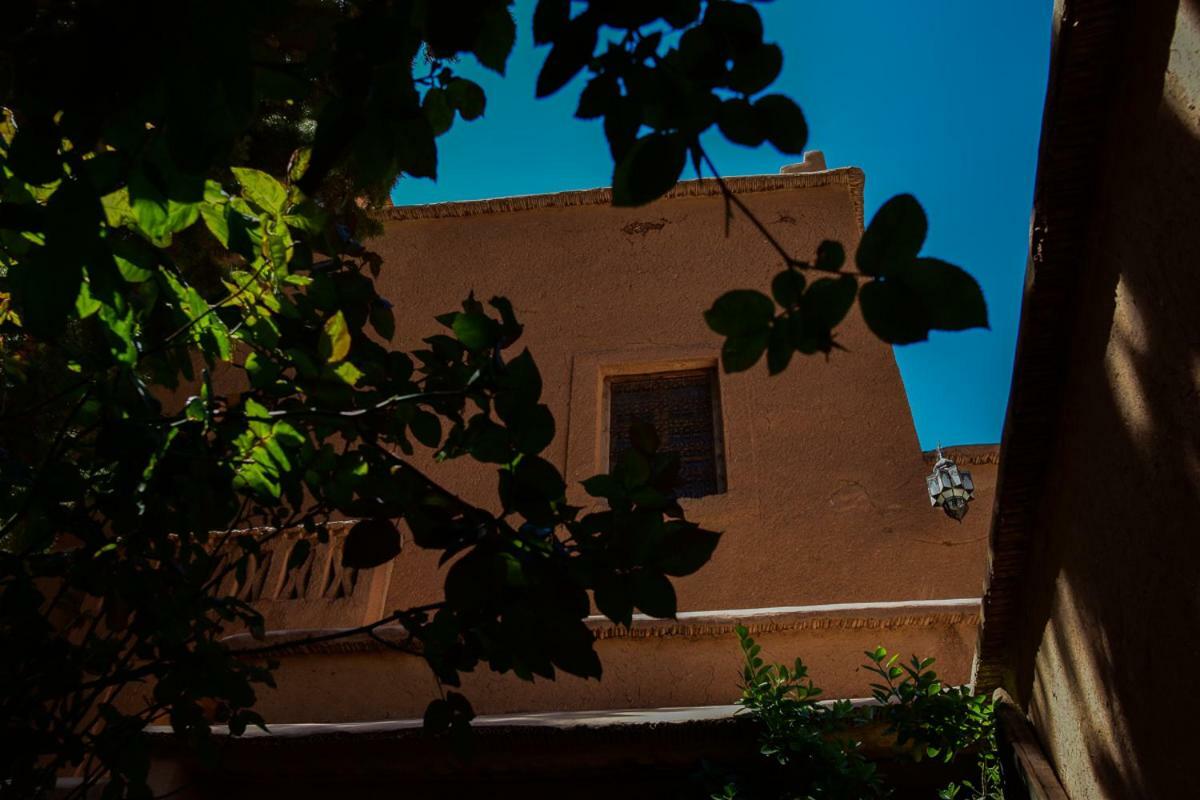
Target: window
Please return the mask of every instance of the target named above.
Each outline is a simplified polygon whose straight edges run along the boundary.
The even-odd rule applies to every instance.
[[[630,446],[629,429],[636,422],[647,422],[654,426],[660,438],[662,450],[677,452],[681,460],[680,480],[675,493],[677,497],[700,497],[725,492],[724,458],[715,367],[692,370],[609,377],[606,382],[609,410],[609,463],[613,465]]]

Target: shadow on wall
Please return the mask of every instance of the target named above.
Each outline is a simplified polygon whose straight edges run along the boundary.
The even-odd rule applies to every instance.
[[[1025,633],[1015,655],[1017,688],[1071,797],[1194,797],[1200,699],[1195,687],[1200,658],[1200,268],[1200,0],[1149,2],[1123,3],[1129,19],[1109,119],[1096,122],[1107,127],[1106,153],[1091,222],[1091,249],[1080,268],[1073,340],[1062,343],[1072,353],[1052,462],[1033,533]]]

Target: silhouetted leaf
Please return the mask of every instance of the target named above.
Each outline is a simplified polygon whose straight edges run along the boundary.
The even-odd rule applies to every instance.
[[[760,333],[740,336],[730,336],[722,346],[721,355],[723,369],[727,373],[733,373],[747,370],[755,365],[761,357],[768,344],[769,338],[769,329],[763,329]]]
[[[803,310],[806,317],[818,326],[830,330],[841,322],[852,306],[857,290],[857,283],[852,276],[846,275],[836,278],[823,278],[813,282],[805,293],[803,301]]]
[[[724,136],[732,142],[756,148],[763,142],[766,136],[766,131],[758,113],[748,100],[740,98],[730,98],[721,103],[717,118],[718,127]]]
[[[818,247],[814,266],[818,269],[828,271],[839,271],[845,262],[845,250],[841,243],[836,241],[824,240]]]
[[[769,375],[777,375],[784,371],[787,367],[795,350],[790,332],[786,324],[778,323],[771,328],[768,342],[767,353],[767,362]]]
[[[634,573],[633,586],[633,596],[637,607],[644,613],[652,617],[663,618],[673,618],[676,613],[676,597],[674,589],[668,578],[664,574],[643,570]]]
[[[805,278],[799,271],[792,269],[785,269],[776,275],[772,282],[772,294],[775,300],[781,307],[788,308],[798,305],[806,284]]]
[[[688,524],[672,523],[662,542],[661,549],[662,554],[658,562],[665,574],[676,577],[681,577],[693,574],[709,561],[721,537],[720,533],[706,530]]]
[[[343,547],[341,562],[344,567],[362,569],[369,569],[387,562],[396,557],[401,552],[401,538],[399,532],[391,521],[386,519],[369,519],[356,522],[347,535]]]
[[[723,294],[704,315],[709,328],[719,334],[730,336],[739,336],[752,335],[764,331],[775,313],[775,307],[770,298],[760,292],[753,290],[735,290]]]
[[[590,17],[580,16],[568,23],[556,40],[538,76],[536,87],[536,94],[539,98],[548,96],[559,90],[584,68],[591,59],[597,43],[597,27]]]
[[[627,626],[631,625],[634,602],[632,588],[628,578],[622,575],[608,573],[601,575],[598,579],[593,593],[596,606],[599,611],[615,623]]]
[[[973,277],[959,267],[935,258],[917,258],[912,269],[904,273],[903,280],[922,298],[930,328],[938,330],[955,331],[988,326],[987,308],[980,287]]]
[[[857,252],[856,261],[859,271],[867,275],[888,275],[907,268],[917,256],[926,238],[927,224],[925,213],[916,199],[910,194],[900,194],[889,199],[874,216],[861,238]]]
[[[570,0],[538,0],[533,17],[533,39],[535,44],[540,45],[547,44],[553,41],[566,26],[570,18]]]
[[[657,451],[660,445],[659,437],[654,425],[646,422],[634,422],[630,429],[629,435],[631,444],[644,455],[651,456]]]
[[[782,50],[775,44],[762,44],[738,55],[730,72],[730,89],[748,95],[758,93],[771,84],[779,74],[783,61]]]
[[[655,133],[638,139],[614,170],[613,183],[613,206],[639,206],[657,199],[674,187],[686,162],[686,145],[680,135]]]
[[[482,12],[483,18],[479,36],[472,50],[481,64],[501,75],[505,75],[506,63],[515,42],[516,32],[515,23],[508,8],[502,4],[498,4]]]
[[[754,102],[754,108],[767,138],[782,154],[802,154],[807,141],[808,133],[807,123],[801,110],[790,98],[778,94],[764,96]]]
[[[457,77],[450,81],[445,90],[448,103],[458,111],[463,120],[471,121],[483,115],[486,107],[486,96],[482,88],[474,82],[463,78]]]

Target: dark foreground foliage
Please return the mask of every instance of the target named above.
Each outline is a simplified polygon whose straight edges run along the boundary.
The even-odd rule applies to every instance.
[[[256,684],[271,683],[270,646],[255,659],[234,658],[221,641],[232,630],[263,631],[252,606],[218,589],[274,537],[299,526],[323,541],[328,519],[358,519],[344,550],[346,566],[368,568],[396,555],[402,523],[417,544],[453,560],[441,602],[392,612],[362,631],[393,622],[405,625],[443,685],[481,664],[530,679],[563,671],[598,679],[602,670],[583,620],[593,603],[614,621],[676,613],[671,578],[700,569],[719,537],[686,520],[669,492],[677,462],[642,431],[639,448],[584,486],[609,509],[587,514],[566,504],[564,477],[542,454],[556,433],[533,354],[522,348],[518,313],[504,297],[468,298],[456,310],[411,308],[376,291],[381,261],[364,243],[379,229],[370,213],[400,177],[437,177],[439,135],[486,112],[485,92],[454,69],[463,57],[503,74],[517,26],[506,0],[72,0],[10,0],[0,15],[0,476],[0,792],[35,796],[66,768],[110,780],[106,797],[144,796],[148,759],[138,732],[162,719],[210,755],[212,722],[227,723],[234,734],[262,721],[253,711]],[[783,61],[752,4],[717,0],[541,0],[532,21],[534,38],[548,50],[535,92],[550,95],[585,73],[577,117],[602,121],[613,159],[614,202],[634,206],[662,196],[688,167],[715,175],[698,137],[713,126],[733,142],[800,154],[808,137],[804,117],[792,99],[767,92]],[[784,269],[767,294],[747,288],[724,295],[707,313],[729,371],[750,368],[766,353],[770,371],[782,371],[793,353],[831,352],[836,328],[857,297],[871,329],[890,343],[987,323],[979,287],[959,268],[919,256],[926,223],[917,201],[903,195],[881,209],[859,247],[855,273],[833,241],[805,262],[778,248]],[[458,498],[437,482],[429,451],[441,459],[468,458],[497,473],[496,513]],[[428,727],[461,732],[472,715],[468,701],[451,690],[429,706]],[[396,313],[431,317],[428,339],[393,345]],[[727,192],[728,212],[749,213]]]

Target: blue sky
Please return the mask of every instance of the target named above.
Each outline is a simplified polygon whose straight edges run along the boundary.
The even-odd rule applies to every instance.
[[[1016,0],[989,4],[959,0],[781,0],[761,5],[768,40],[778,42],[786,55],[783,72],[771,90],[789,94],[803,107],[810,126],[809,149],[823,149],[830,166],[855,165],[865,169],[867,218],[894,193],[911,192],[922,202],[931,220],[925,253],[962,265],[980,281],[989,306],[991,330],[933,335],[929,342],[895,348],[922,447],[999,441],[1007,401],[1026,258],[1036,156],[1049,53],[1050,0]],[[465,61],[458,71],[482,83],[488,95],[487,114],[473,123],[458,122],[439,142],[439,181],[401,180],[392,195],[398,205],[547,192],[609,184],[612,166],[599,122],[573,119],[581,79],[547,100],[534,100],[534,83],[546,50],[533,48],[530,28],[533,0],[517,0],[518,40],[504,79]],[[723,174],[773,173],[792,159],[766,145],[754,150],[730,144],[713,135],[706,144]]]

